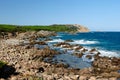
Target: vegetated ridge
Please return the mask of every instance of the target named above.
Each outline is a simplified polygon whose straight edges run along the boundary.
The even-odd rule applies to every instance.
[[[12,25],[4,24],[0,24],[0,32],[16,32],[23,31],[21,32],[28,31],[36,31],[45,30],[49,31],[62,32],[89,32],[89,29],[83,26],[76,24],[60,24],[46,25],[48,26],[44,25],[23,25],[25,26],[17,25]]]

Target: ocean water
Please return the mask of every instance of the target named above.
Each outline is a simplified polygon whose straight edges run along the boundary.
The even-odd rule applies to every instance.
[[[96,48],[100,53],[101,51],[101,56],[116,57],[120,57],[120,32],[96,32],[80,33],[74,34],[62,33],[62,32],[57,34],[59,35],[55,37],[53,37],[53,42],[63,42],[65,40],[71,40],[75,41],[71,43],[75,44],[79,44],[87,48]]]
[[[69,43],[72,44],[78,44],[83,46],[88,49],[92,49],[95,48],[101,53],[100,56],[113,57],[120,57],[120,32],[94,32],[82,33],[72,34],[60,32],[57,36],[52,37],[50,37],[54,40],[48,41],[48,45],[53,49],[55,49],[61,51],[61,53],[64,53],[64,49],[63,48],[59,48],[53,47],[53,45],[54,43],[63,42],[66,40],[72,40],[74,41]],[[90,60],[86,58],[86,55],[83,55],[82,58],[78,58],[72,55],[71,54],[75,51],[69,50],[65,53],[67,54],[63,54],[57,55],[53,58],[53,62],[59,62],[67,64],[71,65],[69,66],[75,68],[80,68],[91,67],[91,64],[93,60],[94,62],[94,57]]]

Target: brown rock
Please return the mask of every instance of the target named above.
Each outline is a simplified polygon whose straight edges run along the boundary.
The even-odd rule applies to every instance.
[[[65,68],[68,68],[70,66],[67,64],[59,63],[54,66],[59,67],[63,68],[61,67]]]
[[[79,57],[77,58],[81,58],[83,55],[83,53],[73,53],[73,55]]]
[[[116,64],[117,59],[114,59],[114,61],[113,61],[113,59],[107,58],[107,57],[98,57],[99,58],[93,61],[94,72],[97,75],[97,74],[101,74],[102,76],[106,76],[106,77],[114,77],[115,75],[114,74],[116,73],[112,74],[113,72],[117,72],[116,75],[118,76],[118,72],[117,72],[119,70],[120,67],[119,66],[119,64],[118,65],[115,65]],[[114,61],[115,61],[115,64],[114,64]],[[117,62],[118,63],[118,62]],[[111,74],[112,74],[112,75]],[[113,76],[114,75],[114,76]]]
[[[86,58],[91,59],[92,59],[92,56],[91,55],[87,55]]]
[[[25,45],[24,48],[26,49],[30,49],[34,46],[30,45]]]
[[[83,48],[83,46],[78,46],[80,47],[75,48],[75,51],[77,51]]]
[[[69,75],[72,80],[79,80],[79,75]]]
[[[10,80],[18,80],[17,77],[13,76],[13,78],[12,76]]]
[[[42,45],[47,45],[46,42],[42,41],[38,42],[34,41],[29,44],[31,45],[37,44]]]
[[[78,79],[83,80],[88,80],[86,76],[80,76],[80,78]]]
[[[80,52],[84,52],[83,53],[89,50],[85,49],[84,47],[83,50]]]
[[[73,40],[65,40],[65,42],[73,42]]]
[[[89,51],[91,52],[98,51],[94,48]]]
[[[54,50],[52,50],[48,47],[47,46],[46,48],[39,50],[34,54],[33,55],[33,59],[35,59],[35,60],[40,58],[44,59],[43,58],[47,57],[51,57],[57,54],[61,54],[60,53]]]
[[[54,45],[54,46],[59,47],[63,45],[67,46],[71,45],[69,43],[61,42],[59,43]]]
[[[111,78],[108,79],[110,80],[117,80],[117,78],[113,77]]]
[[[91,76],[89,80],[96,80],[96,77],[95,76]]]

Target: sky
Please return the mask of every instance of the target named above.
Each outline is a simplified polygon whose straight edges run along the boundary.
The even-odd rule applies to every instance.
[[[0,24],[5,24],[24,25],[43,25],[60,24],[79,24],[87,27],[92,31],[120,31],[120,0],[0,0]]]

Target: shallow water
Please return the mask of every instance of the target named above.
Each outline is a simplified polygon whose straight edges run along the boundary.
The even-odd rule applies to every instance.
[[[107,32],[109,33],[104,32],[102,33],[96,32],[93,32],[89,33],[84,33],[72,34],[62,33],[58,33],[58,36],[52,37],[50,38],[54,40],[48,41],[47,40],[48,45],[50,48],[58,51],[62,53],[63,54],[55,55],[51,62],[54,63],[64,63],[69,65],[70,67],[75,68],[80,68],[80,69],[82,68],[91,67],[91,62],[94,61],[94,55],[89,54],[88,52],[84,53],[84,55],[80,58],[77,57],[72,55],[75,51],[73,50],[68,49],[60,47],[54,47],[53,44],[61,42],[64,42],[66,40],[73,40],[73,42],[67,42],[70,44],[75,45],[73,44],[78,44],[83,46],[89,50],[93,48],[95,48],[101,53],[100,56],[115,57],[120,57],[120,44],[118,40],[120,40],[120,35],[116,36],[116,34],[120,34],[120,32],[116,33],[111,33]],[[93,58],[91,59],[86,58],[86,55],[89,55]],[[114,40],[111,38],[115,38]]]
[[[78,58],[69,54],[58,54],[60,55],[56,55],[53,59],[53,61],[57,61],[59,63],[64,63],[69,65],[70,67],[75,68],[80,68],[91,67],[91,63],[89,62],[83,61],[83,59],[82,58]]]
[[[48,58],[47,58],[43,61],[49,62],[53,64],[54,63],[63,63],[69,65],[69,68],[80,68],[80,69],[84,68],[91,67],[91,62],[93,62],[84,57],[79,58],[75,56],[73,56],[73,54],[75,51],[70,49],[59,47],[54,47],[53,44],[60,43],[56,41],[58,40],[53,40],[55,41],[49,41],[47,42],[49,47],[52,49],[59,51],[61,54],[57,55],[54,56],[52,60]],[[35,45],[41,49],[44,48],[44,45]],[[62,42],[64,41],[59,41]]]
[[[120,32],[97,32],[81,33],[74,34],[62,33],[62,32],[57,34],[59,35],[56,37],[52,37],[54,42],[56,41],[57,42],[61,42],[61,41],[63,42],[65,40],[72,40],[74,41],[70,43],[73,44],[79,44],[87,48],[96,48],[101,52],[101,56],[114,57],[120,57]]]

